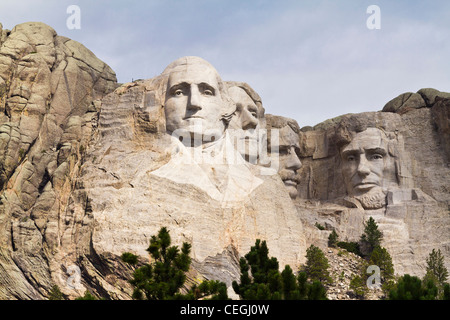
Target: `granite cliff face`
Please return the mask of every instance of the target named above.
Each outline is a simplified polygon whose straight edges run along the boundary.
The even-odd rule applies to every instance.
[[[61,244],[61,226],[65,224],[65,214],[73,184],[78,173],[84,152],[91,138],[92,120],[98,114],[93,102],[116,88],[116,78],[114,72],[91,52],[79,43],[57,35],[53,29],[42,23],[24,23],[9,31],[0,29],[0,103],[1,107],[0,142],[1,147],[0,174],[1,199],[0,216],[0,298],[43,299],[54,281],[52,275],[54,268],[60,269],[60,265],[54,258]]]
[[[67,297],[79,297],[87,289],[99,296],[115,299],[130,299],[131,287],[127,282],[131,269],[119,259],[122,252],[131,251],[146,260],[149,240],[163,225],[169,228],[174,244],[191,243],[193,263],[189,278],[192,282],[204,278],[221,280],[229,284],[239,277],[239,258],[259,239],[267,240],[271,256],[295,269],[305,262],[306,247],[313,244],[326,249],[329,232],[336,230],[341,241],[357,241],[362,233],[364,221],[372,215],[384,234],[383,245],[391,254],[396,272],[423,276],[426,257],[433,248],[442,250],[450,269],[449,161],[450,157],[450,94],[431,89],[401,95],[388,102],[382,111],[344,115],[311,127],[300,128],[296,120],[265,114],[260,96],[246,83],[222,80],[216,70],[204,60],[196,57],[184,57],[172,63],[157,77],[119,85],[112,70],[81,44],[57,35],[53,29],[41,23],[24,23],[10,31],[0,28],[0,157],[0,299],[45,299],[55,283]],[[324,226],[324,231],[315,227],[316,222]]]

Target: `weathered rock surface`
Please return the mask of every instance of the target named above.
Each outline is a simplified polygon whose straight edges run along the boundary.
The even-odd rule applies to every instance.
[[[54,258],[60,243],[60,225],[64,223],[64,213],[82,157],[91,137],[92,119],[97,115],[93,101],[102,97],[116,87],[116,78],[114,72],[91,52],[79,43],[57,35],[53,29],[42,23],[25,23],[17,26],[11,31],[0,29],[0,172],[1,203],[0,208],[0,268],[5,270],[0,278],[0,298],[35,299],[44,298],[54,282],[52,268],[61,268]]]
[[[384,235],[383,244],[392,256],[396,273],[424,274],[426,258],[433,248],[441,250],[450,269],[450,193],[448,182],[450,178],[450,94],[429,88],[401,95],[388,102],[382,111],[343,115],[311,127],[299,128],[296,120],[260,113],[260,129],[265,129],[265,118],[269,131],[279,127],[290,127],[289,137],[298,135],[298,141],[284,141],[292,149],[281,163],[292,171],[289,176],[257,163],[248,163],[241,158],[238,162],[203,166],[197,163],[178,165],[190,155],[166,131],[165,108],[167,74],[118,86],[113,71],[81,44],[56,34],[53,29],[41,23],[23,23],[10,31],[0,28],[0,299],[46,299],[55,283],[68,298],[80,296],[87,290],[100,297],[129,300],[132,290],[127,280],[133,270],[118,257],[125,251],[133,252],[146,262],[149,239],[163,226],[169,227],[174,244],[191,243],[193,263],[189,275],[189,284],[205,279],[217,279],[230,284],[239,277],[239,259],[259,239],[267,240],[271,256],[277,257],[281,266],[288,263],[295,271],[305,260],[306,249],[312,244],[321,247],[333,261],[333,270],[344,277],[330,291],[331,298],[347,299],[348,279],[358,266],[354,259],[346,260],[327,248],[328,236],[335,229],[341,241],[358,241],[363,231],[364,221],[372,215]],[[387,140],[383,162],[396,177],[387,185],[383,176],[380,191],[359,197],[350,193],[343,175],[343,148],[358,139],[360,133],[377,132]],[[226,134],[215,144],[225,151],[230,135]],[[295,198],[284,181],[296,182],[298,193]],[[260,98],[256,93],[250,95],[256,106],[263,110]],[[316,222],[324,226],[324,231],[314,226]],[[339,272],[339,265],[350,264]],[[369,209],[365,201],[375,205]]]

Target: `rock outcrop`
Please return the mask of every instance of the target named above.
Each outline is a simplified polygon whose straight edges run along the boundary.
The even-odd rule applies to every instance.
[[[72,40],[57,35],[53,29],[42,23],[23,23],[10,31],[1,29],[0,68],[0,182],[1,192],[0,215],[0,298],[36,299],[45,298],[54,283],[52,273],[54,268],[61,268],[54,258],[61,243],[60,226],[65,224],[65,212],[74,182],[91,136],[93,121],[97,114],[94,102],[117,87],[115,73],[84,46]]]
[[[450,225],[449,204],[450,197],[448,182],[450,178],[448,144],[448,119],[449,104],[448,93],[443,93],[433,89],[421,89],[414,97],[419,103],[412,103],[413,94],[405,93],[387,103],[382,112],[375,112],[344,115],[317,125],[301,133],[303,166],[299,171],[302,182],[299,187],[299,196],[296,202],[298,209],[302,214],[306,229],[311,229],[316,222],[326,227],[324,231],[312,230],[311,243],[319,243],[322,238],[322,247],[326,246],[327,236],[334,228],[342,241],[358,241],[363,231],[363,222],[371,216],[375,219],[384,235],[383,246],[387,248],[393,259],[395,270],[399,275],[407,273],[421,276],[425,274],[426,258],[433,248],[440,249],[446,257],[450,255]],[[394,163],[392,167],[395,178],[392,183],[379,193],[381,197],[366,197],[378,206],[368,209],[364,205],[364,198],[350,197],[344,180],[342,168],[345,160],[339,151],[362,132],[366,132],[367,128],[375,128],[386,133],[390,157]],[[450,259],[446,258],[446,267],[450,267]],[[385,174],[384,181],[388,179]]]
[[[132,252],[147,261],[149,240],[163,225],[169,229],[174,245],[189,242],[192,246],[192,267],[189,273],[189,284],[204,279],[218,279],[229,285],[239,278],[239,260],[258,239],[266,240],[272,256],[296,270],[305,262],[306,249],[313,244],[325,250],[337,271],[340,264],[350,263],[342,271],[342,289],[335,285],[329,293],[335,298],[346,298],[349,276],[356,271],[356,259],[344,260],[328,247],[328,235],[335,229],[341,241],[359,241],[366,219],[373,216],[384,235],[382,244],[392,256],[396,274],[424,275],[426,258],[432,249],[441,249],[450,269],[450,178],[450,94],[429,88],[402,94],[387,103],[382,111],[343,115],[311,127],[300,128],[296,120],[266,114],[260,96],[245,82],[224,81],[210,64],[198,57],[184,57],[171,64],[157,77],[119,85],[112,70],[81,44],[57,34],[51,27],[41,23],[24,23],[11,30],[0,30],[0,299],[47,299],[54,284],[69,298],[80,296],[87,290],[106,299],[130,299],[132,290],[127,280],[133,270],[119,259],[123,252]]]

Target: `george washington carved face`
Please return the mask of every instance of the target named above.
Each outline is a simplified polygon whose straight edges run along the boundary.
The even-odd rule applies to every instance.
[[[214,141],[222,136],[227,124],[223,117],[229,107],[224,95],[222,82],[216,70],[207,62],[201,58],[193,57],[186,57],[177,60],[167,67],[163,74],[168,74],[168,78],[165,101],[166,128],[168,133],[174,133],[176,130],[185,132],[195,138],[195,134],[203,142]]]

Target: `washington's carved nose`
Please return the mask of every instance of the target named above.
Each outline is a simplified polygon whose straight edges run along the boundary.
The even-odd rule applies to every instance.
[[[198,110],[202,109],[201,104],[201,100],[200,93],[197,87],[196,86],[192,86],[190,92],[188,100],[188,109],[193,110]]]

